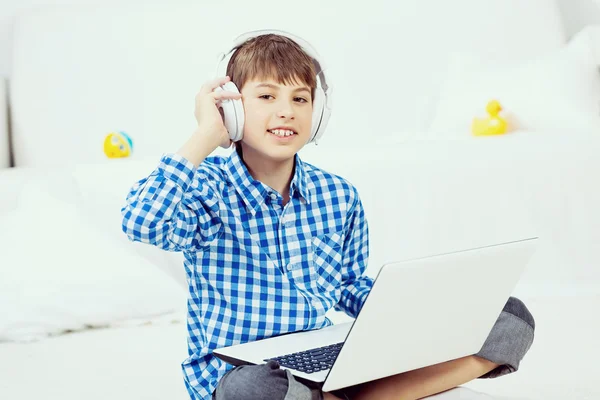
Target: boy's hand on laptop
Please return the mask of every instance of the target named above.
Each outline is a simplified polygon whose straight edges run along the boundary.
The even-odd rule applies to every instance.
[[[195,116],[198,123],[198,127],[197,132],[206,137],[213,143],[224,148],[230,147],[232,143],[224,124],[222,110],[219,106],[221,101],[231,99],[241,99],[241,94],[225,91],[221,91],[215,92],[214,90],[219,87],[230,81],[230,78],[226,76],[209,81],[205,83],[195,97]]]

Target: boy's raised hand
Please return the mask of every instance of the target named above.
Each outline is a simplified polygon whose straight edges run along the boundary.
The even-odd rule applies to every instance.
[[[195,97],[195,110],[194,114],[198,123],[194,133],[178,151],[177,153],[190,161],[197,167],[202,163],[204,159],[218,147],[228,148],[232,143],[224,123],[220,108],[219,107],[221,101],[228,99],[241,99],[241,94],[224,91],[219,91],[215,92],[214,89],[223,85],[229,81],[230,77],[222,77],[205,83]]]
[[[220,146],[224,148],[230,147],[232,143],[223,121],[222,110],[219,106],[221,101],[229,99],[241,99],[241,94],[225,91],[213,91],[217,88],[230,81],[230,77],[222,77],[206,82],[200,89],[195,98],[195,110],[194,114],[198,123],[198,127],[197,131],[204,135],[212,141],[214,140]]]

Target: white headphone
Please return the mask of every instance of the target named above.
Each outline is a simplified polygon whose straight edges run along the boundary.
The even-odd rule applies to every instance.
[[[269,34],[274,34],[284,36],[296,42],[309,57],[311,57],[315,66],[317,73],[313,104],[311,135],[308,143],[317,142],[322,136],[324,132],[331,113],[331,94],[332,88],[328,86],[324,70],[325,69],[317,52],[304,40],[292,34],[283,31],[275,30],[258,30],[245,33],[237,37],[234,41],[232,48],[226,53],[220,55],[217,67],[217,76],[225,76],[226,71],[222,71],[223,65],[227,65],[223,61],[248,39],[262,35]],[[241,140],[243,135],[244,121],[244,114],[243,105],[241,100],[226,100],[221,103],[223,109],[225,126],[234,142]],[[240,91],[232,81],[214,90],[224,90],[236,93]]]

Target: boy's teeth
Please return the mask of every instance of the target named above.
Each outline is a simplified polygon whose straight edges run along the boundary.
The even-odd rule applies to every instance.
[[[293,131],[287,130],[277,129],[271,130],[271,132],[278,136],[289,136],[293,134]]]

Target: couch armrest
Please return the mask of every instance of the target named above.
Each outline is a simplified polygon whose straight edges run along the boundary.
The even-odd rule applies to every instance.
[[[10,167],[10,150],[9,129],[8,118],[7,83],[5,78],[0,77],[0,168],[6,168]]]

